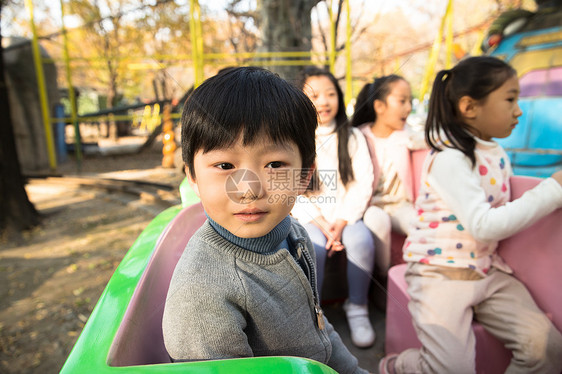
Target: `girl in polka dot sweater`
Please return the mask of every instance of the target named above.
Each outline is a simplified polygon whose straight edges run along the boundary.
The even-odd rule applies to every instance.
[[[404,259],[408,264],[406,276],[410,298],[409,308],[422,347],[387,356],[380,361],[380,373],[475,373],[475,339],[471,327],[473,317],[512,351],[512,359],[506,373],[560,373],[562,369],[562,335],[537,306],[523,284],[514,277],[510,268],[496,252],[498,241],[512,235],[562,206],[562,171],[558,171],[518,199],[510,202],[510,178],[512,169],[506,152],[491,138],[504,138],[510,135],[522,113],[518,105],[519,84],[515,70],[503,61],[488,56],[466,58],[452,69],[439,72],[434,82],[425,132],[426,139],[432,150],[425,161],[422,173],[422,184],[415,204],[417,218],[404,245]]]

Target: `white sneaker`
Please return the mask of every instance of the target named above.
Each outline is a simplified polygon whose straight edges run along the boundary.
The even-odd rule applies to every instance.
[[[350,303],[348,299],[343,305],[343,309],[345,310],[351,334],[351,338],[354,345],[361,348],[369,347],[373,345],[375,340],[375,332],[369,320],[368,305],[361,305]]]

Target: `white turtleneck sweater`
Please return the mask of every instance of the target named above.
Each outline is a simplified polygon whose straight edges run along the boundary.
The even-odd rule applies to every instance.
[[[335,121],[328,126],[318,126],[316,132],[316,164],[320,181],[320,190],[316,193],[299,196],[291,214],[302,223],[307,223],[322,215],[329,222],[333,222],[337,219],[342,219],[352,224],[361,219],[372,195],[373,171],[369,152],[366,141],[362,133],[356,128],[352,128],[348,144],[349,153],[352,161],[354,180],[343,186],[338,168],[338,139],[335,131]]]

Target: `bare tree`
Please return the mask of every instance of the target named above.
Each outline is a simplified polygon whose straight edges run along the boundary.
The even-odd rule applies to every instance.
[[[0,110],[2,114],[0,117],[0,235],[11,239],[18,236],[21,231],[32,228],[41,222],[39,214],[31,202],[30,202],[25,189],[25,181],[21,171],[20,165],[17,153],[14,132],[12,126],[6,81],[4,71],[3,48],[1,42],[1,28],[0,31],[0,51],[2,51],[2,56],[0,56]],[[6,0],[0,0],[0,14],[5,1]]]
[[[337,9],[335,10],[334,29],[335,33],[334,37],[336,42],[335,45],[335,53],[342,52],[345,48],[345,41],[338,42],[340,38],[338,38],[344,5],[344,0],[338,0],[337,4]],[[367,30],[369,26],[368,24],[362,25],[359,19],[356,19],[351,21],[351,42],[352,44],[360,38]],[[329,53],[331,49],[330,43],[331,37],[329,31],[329,29],[319,24],[318,29],[319,36],[325,53]],[[364,12],[364,1],[359,4],[359,10],[355,13],[359,14],[359,18]],[[331,5],[327,2],[324,2],[327,12],[329,12],[328,7]],[[325,68],[329,67],[326,62]]]
[[[256,30],[260,24],[260,15],[257,9],[249,9],[239,10],[238,5],[243,4],[243,0],[231,0],[227,5],[225,10],[229,16],[229,35],[228,40],[232,47],[235,53],[251,52],[255,52],[257,48],[258,36]],[[245,59],[239,59],[242,64]]]
[[[230,27],[236,27],[239,31],[240,38],[234,38],[230,40],[235,52],[249,45],[239,45],[244,41],[250,41],[250,47],[255,48],[253,32],[244,27],[250,24],[258,31],[257,39],[259,39],[256,49],[260,52],[310,52],[312,47],[311,40],[312,36],[311,17],[311,11],[321,0],[257,0],[256,10],[238,10],[238,5],[242,4],[243,0],[231,0],[227,8],[227,12],[233,19]],[[280,59],[285,61],[297,58],[286,58],[273,57],[263,59],[271,63],[267,67],[287,79],[294,79],[301,68],[300,66],[280,63]]]
[[[312,48],[312,28],[311,14],[313,9],[320,13],[320,3],[324,3],[326,12],[328,12],[329,3],[322,0],[302,0],[298,1],[280,0],[258,0],[256,9],[245,9],[245,0],[231,0],[226,9],[231,19],[230,26],[231,30],[237,29],[236,36],[231,37],[230,42],[235,52],[252,52],[254,48],[261,52],[310,52]],[[344,0],[337,0],[334,12],[335,40],[335,52],[341,52],[345,47],[345,42],[338,37],[344,11]],[[278,66],[280,58],[268,58],[272,62],[270,69],[289,79],[293,79],[301,68],[296,64],[292,67],[290,62],[284,66]],[[359,21],[364,5],[364,1],[360,3],[357,19],[351,21],[352,27],[352,42],[360,38],[369,26]],[[330,24],[318,24],[318,33],[324,50],[327,54],[331,49]],[[288,61],[292,58],[284,58],[281,60]],[[249,40],[251,45],[245,44]],[[324,65],[328,69],[328,62]],[[256,44],[255,39],[259,40]]]
[[[311,40],[312,36],[311,21],[311,10],[322,0],[257,0],[258,8],[260,16],[260,21],[259,28],[262,34],[262,42],[260,48],[261,51],[273,52],[285,51],[290,52],[307,52],[311,51]],[[300,70],[299,66],[282,65],[284,66],[272,66],[271,69],[286,79],[294,79]]]

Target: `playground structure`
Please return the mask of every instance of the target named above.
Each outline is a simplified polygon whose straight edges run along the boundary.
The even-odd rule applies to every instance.
[[[562,124],[554,111],[560,105],[562,65],[562,29],[559,21],[557,26],[543,28],[550,23],[540,22],[546,16],[541,15],[538,20],[530,21],[519,31],[504,38],[490,54],[504,59],[515,67],[520,76],[522,91],[520,102],[524,115],[511,137],[499,141],[509,152],[516,174],[545,177],[562,165],[562,151],[560,143]],[[57,61],[64,65],[70,108],[70,118],[63,115],[52,118],[52,105],[49,101],[47,93],[49,88],[45,81],[44,66],[53,60],[41,56],[34,21],[32,0],[27,0],[26,5],[29,11],[33,34],[32,46],[43,125],[43,134],[51,169],[55,169],[57,160],[54,142],[53,125],[61,122],[63,127],[73,125],[75,137],[73,146],[77,160],[80,164],[82,148],[79,123],[90,123],[114,121],[134,123],[139,131],[150,131],[156,135],[160,133],[163,108],[169,101],[157,100],[151,103],[143,103],[100,111],[79,116],[77,112],[76,92],[72,81],[74,60],[69,54],[67,31],[64,24],[64,11],[63,0],[60,1],[64,59]],[[200,3],[196,0],[190,0],[190,18],[191,56],[181,57],[192,66],[194,87],[198,86],[205,78],[205,67],[226,66],[233,64],[243,58],[246,64],[269,66],[325,64],[334,72],[336,57],[345,56],[345,82],[346,104],[353,98],[353,79],[351,71],[351,46],[350,9],[349,0],[344,1],[346,21],[344,52],[336,52],[335,30],[336,22],[332,4],[328,5],[330,26],[330,50],[326,52],[294,52],[206,53],[203,43]],[[389,56],[384,60],[398,59],[421,50],[429,50],[428,60],[419,91],[420,101],[424,100],[440,59],[444,59],[444,68],[452,67],[455,51],[454,38],[467,33],[477,33],[479,37],[470,54],[476,55],[490,21],[485,21],[480,24],[460,33],[453,34],[453,0],[449,0],[433,43]],[[183,102],[189,91],[171,109],[171,119],[177,122]],[[560,11],[547,16],[560,20]],[[444,41],[445,52],[440,51]]]
[[[334,73],[337,57],[343,57],[345,61],[345,100],[348,105],[354,96],[351,58],[352,40],[350,0],[345,0],[342,5],[341,14],[345,20],[343,34],[345,47],[343,51],[336,51],[336,21],[337,13],[333,6],[337,2],[328,0],[329,22],[329,51],[289,52],[284,51],[239,53],[207,53],[203,42],[200,1],[189,0],[189,20],[191,44],[191,54],[175,58],[185,64],[193,71],[193,87],[197,87],[205,78],[205,72],[209,73],[211,68],[233,65],[243,60],[245,64],[271,66],[324,64]],[[56,168],[55,150],[52,131],[53,125],[57,122],[73,126],[75,136],[73,148],[76,153],[77,162],[80,162],[82,147],[80,135],[79,124],[115,121],[125,121],[138,124],[142,128],[159,132],[163,109],[167,101],[156,100],[152,103],[133,105],[79,115],[77,108],[77,95],[73,81],[75,65],[79,60],[83,62],[85,58],[77,59],[70,55],[68,32],[64,22],[64,0],[60,0],[61,16],[61,44],[63,48],[62,58],[49,60],[56,62],[58,67],[65,71],[65,77],[70,105],[70,113],[64,115],[60,118],[53,118],[52,107],[46,102],[45,85],[37,85],[40,95],[42,117],[51,168]],[[439,60],[444,53],[446,68],[453,64],[452,56],[454,52],[454,38],[468,33],[478,33],[482,36],[487,23],[475,26],[465,32],[453,34],[453,0],[449,0],[433,43],[387,57],[385,61],[393,60],[399,66],[399,61],[410,53],[431,50],[423,80],[421,91],[422,96],[426,93]],[[39,39],[34,24],[33,0],[25,0],[32,25],[33,36],[32,43],[34,51],[37,47]],[[43,74],[42,67],[46,60],[37,54],[33,54],[39,83]],[[185,95],[173,107],[171,113],[172,120],[177,121]],[[165,60],[165,56],[149,56],[156,61]],[[440,51],[444,40],[446,52]],[[141,115],[142,121],[137,120]]]
[[[63,0],[60,0],[61,18],[61,29],[63,49],[63,61],[64,67],[70,105],[70,117],[53,118],[52,107],[48,101],[46,92],[48,88],[45,82],[44,63],[53,59],[43,59],[39,52],[39,37],[35,26],[33,0],[26,0],[25,4],[28,11],[33,35],[32,42],[33,58],[37,77],[39,97],[46,144],[48,151],[50,168],[54,170],[57,164],[53,130],[53,124],[60,122],[73,125],[75,137],[74,147],[78,164],[82,156],[81,152],[82,148],[80,136],[79,123],[115,120],[135,122],[139,115],[129,113],[132,110],[140,108],[145,110],[139,127],[159,131],[162,118],[162,105],[167,102],[156,101],[152,103],[101,111],[83,116],[79,116],[77,109],[76,91],[72,81],[73,72],[72,63],[74,59],[69,54],[67,31],[64,20],[65,16]],[[247,64],[271,66],[296,65],[301,66],[320,63],[325,63],[333,70],[335,66],[335,61],[340,52],[336,52],[335,35],[335,14],[329,6],[332,39],[330,46],[331,50],[326,53],[308,52],[282,52],[222,53],[204,53],[201,20],[201,9],[198,0],[190,0],[189,4],[190,14],[190,33],[192,49],[191,58],[185,56],[185,60],[192,63],[193,68],[194,88],[201,84],[204,79],[205,65],[229,64],[236,63],[236,58],[244,58]],[[351,38],[349,0],[344,0],[347,23],[345,49],[344,54],[347,62],[346,77],[346,86],[349,99],[351,99]],[[180,102],[172,108],[170,116],[171,120],[177,120],[180,116],[179,111],[187,93]]]

